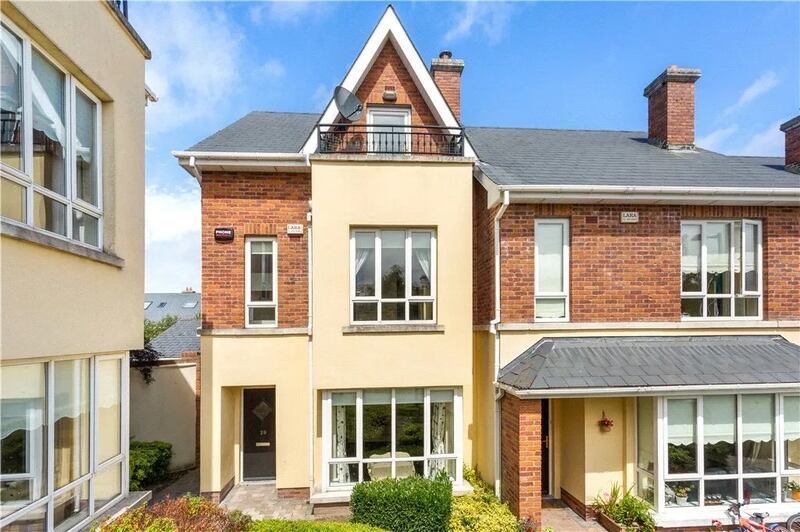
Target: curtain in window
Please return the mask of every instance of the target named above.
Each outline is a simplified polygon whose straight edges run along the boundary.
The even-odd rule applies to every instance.
[[[336,457],[347,457],[346,444],[347,424],[346,419],[346,405],[335,406],[336,447]],[[349,468],[347,464],[337,464],[337,478],[339,482],[346,483],[351,481],[349,472]]]
[[[34,53],[32,66],[34,74],[31,80],[31,87],[33,98],[33,128],[42,132],[49,138],[57,141],[61,145],[62,151],[65,144],[65,128],[63,116],[64,102],[64,77],[62,73],[37,53]]]
[[[430,433],[431,437],[430,454],[435,455],[450,454],[454,453],[453,443],[454,439],[454,427],[453,394],[452,390],[435,390],[430,392],[431,411],[430,416]],[[430,461],[430,475],[434,476],[440,471],[447,470],[447,459],[435,459]]]

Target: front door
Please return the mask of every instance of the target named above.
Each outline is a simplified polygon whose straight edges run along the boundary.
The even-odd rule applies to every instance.
[[[275,388],[266,389],[243,389],[243,451],[242,474],[243,480],[270,480],[275,479],[276,463],[275,428]]]
[[[541,407],[542,411],[541,416],[541,478],[542,494],[546,496],[550,494],[550,454],[549,450],[550,444],[550,404],[548,399],[543,399]]]

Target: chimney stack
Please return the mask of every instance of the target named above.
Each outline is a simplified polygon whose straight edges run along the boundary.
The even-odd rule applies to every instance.
[[[450,51],[445,50],[439,53],[439,57],[432,60],[430,69],[432,76],[459,123],[461,122],[461,75],[464,68],[464,61],[459,59],[453,59]]]
[[[644,96],[648,98],[648,142],[657,146],[668,149],[694,149],[695,96],[694,89],[694,84],[701,74],[699,69],[682,68],[672,64],[644,89]]]
[[[800,114],[780,126],[780,130],[785,133],[785,163],[784,161],[785,170],[793,173],[800,174]]]

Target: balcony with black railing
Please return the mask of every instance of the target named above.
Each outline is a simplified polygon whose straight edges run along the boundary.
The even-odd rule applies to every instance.
[[[318,151],[322,154],[392,154],[446,156],[464,156],[464,137],[463,128],[455,127],[424,125],[408,125],[404,126],[369,124],[321,124],[317,127],[318,139]]]

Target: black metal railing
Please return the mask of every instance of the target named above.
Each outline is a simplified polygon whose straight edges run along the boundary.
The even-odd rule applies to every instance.
[[[319,153],[326,154],[404,154],[454,156],[464,156],[464,139],[463,128],[427,125],[414,125],[402,126],[371,124],[321,124],[317,126]]]

